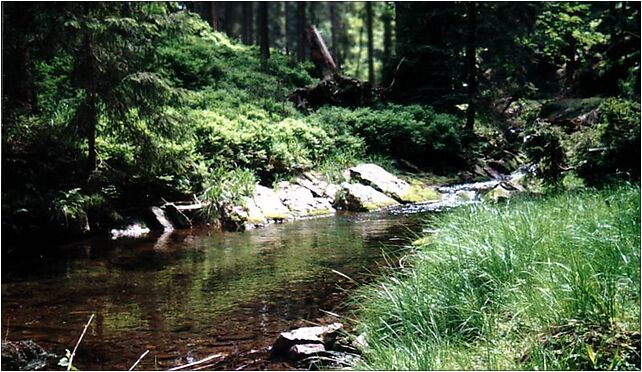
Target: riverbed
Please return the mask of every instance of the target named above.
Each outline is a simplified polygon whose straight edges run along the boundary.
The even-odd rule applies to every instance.
[[[270,360],[268,349],[280,332],[296,327],[340,320],[327,313],[347,314],[346,304],[352,289],[371,280],[386,264],[385,258],[397,257],[422,228],[420,222],[425,213],[401,213],[389,210],[371,213],[347,214],[292,222],[244,232],[225,232],[204,228],[193,229],[135,239],[94,239],[67,246],[40,250],[48,253],[26,257],[16,262],[3,262],[2,298],[2,336],[8,340],[33,339],[47,350],[62,356],[66,349],[72,349],[87,320],[95,314],[74,360],[74,366],[82,370],[126,370],[148,349],[148,354],[136,368],[145,370],[167,369],[218,353],[225,355],[214,369],[294,369],[287,361]]]

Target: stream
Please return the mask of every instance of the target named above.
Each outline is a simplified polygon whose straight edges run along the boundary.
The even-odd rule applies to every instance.
[[[343,313],[354,282],[333,271],[339,271],[360,284],[367,283],[386,265],[384,256],[396,257],[402,254],[402,249],[421,229],[420,223],[426,212],[381,211],[357,214],[341,213],[332,217],[296,221],[245,232],[223,232],[200,228],[135,239],[93,239],[55,249],[42,249],[43,255],[34,255],[2,264],[2,337],[7,340],[32,339],[49,351],[61,356],[74,345],[91,314],[96,314],[74,358],[74,366],[82,370],[127,370],[146,349],[149,353],[136,369],[155,370],[166,369],[194,361],[216,353],[228,355],[214,368],[227,370],[242,369],[294,369],[288,362],[269,360],[268,348],[280,333],[292,328],[337,320],[325,312]]]

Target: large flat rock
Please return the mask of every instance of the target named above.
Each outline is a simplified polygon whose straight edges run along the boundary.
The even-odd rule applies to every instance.
[[[304,217],[328,215],[335,213],[335,211],[328,199],[320,197],[315,197],[310,189],[296,184],[291,184],[288,182],[281,182],[278,186],[276,193],[280,198],[283,203],[295,217]]]
[[[340,197],[335,201],[337,205],[344,209],[352,211],[370,211],[400,204],[397,201],[374,189],[373,187],[361,184],[345,182],[341,184]]]
[[[336,192],[340,189],[339,185],[331,183],[325,180],[323,176],[316,172],[310,171],[299,175],[295,181],[295,183],[306,188],[312,192],[315,197],[324,198],[328,200],[330,204],[334,203]]]
[[[279,195],[274,190],[258,184],[255,188],[253,195],[253,200],[254,204],[267,220],[273,220],[280,221],[289,220],[293,218],[288,207],[284,205]]]
[[[358,165],[349,169],[351,180],[370,186],[396,200],[402,203],[416,203],[440,199],[440,194],[432,188],[417,184],[411,184],[391,174],[376,164],[368,163]]]

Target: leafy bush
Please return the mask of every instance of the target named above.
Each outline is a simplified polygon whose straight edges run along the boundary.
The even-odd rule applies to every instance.
[[[524,147],[525,152],[532,162],[536,163],[536,175],[549,184],[556,185],[562,178],[562,171],[565,165],[566,159],[566,155],[563,147],[561,143],[561,139],[564,135],[563,131],[559,128],[547,123],[539,122],[535,124],[535,129],[528,133],[525,138]]]
[[[599,107],[599,120],[593,132],[579,141],[578,149],[572,161],[576,165],[578,174],[590,184],[600,184],[616,178],[623,178],[631,180],[640,180],[640,102],[612,98],[604,101]]]
[[[584,126],[578,130],[567,133],[557,126],[537,121],[527,133],[524,149],[531,160],[537,164],[539,174],[546,182],[555,183],[562,179],[562,172],[567,168],[573,170],[590,185],[598,185],[621,179],[636,181],[640,179],[640,106],[638,102],[615,98],[611,98],[603,101],[598,108],[599,119],[595,124]]]
[[[429,159],[439,157],[442,165],[444,158],[455,162],[461,155],[461,139],[459,134],[462,123],[458,118],[447,114],[440,114],[433,111],[430,107],[415,105],[406,106],[389,104],[384,106],[373,108],[359,108],[352,110],[344,108],[321,108],[313,115],[313,119],[325,126],[333,128],[337,133],[356,135],[364,139],[369,153],[381,154],[410,160],[417,159]]]

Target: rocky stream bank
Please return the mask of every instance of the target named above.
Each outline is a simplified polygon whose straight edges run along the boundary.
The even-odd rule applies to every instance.
[[[246,196],[239,205],[227,204],[219,205],[220,215],[219,223],[225,229],[231,231],[240,231],[263,227],[275,223],[280,223],[301,219],[334,215],[338,210],[357,212],[367,212],[387,208],[411,212],[415,210],[438,210],[463,204],[478,202],[484,199],[496,200],[508,197],[515,192],[524,191],[523,182],[523,171],[507,175],[494,172],[494,179],[489,181],[446,186],[428,185],[417,178],[407,177],[405,180],[392,174],[375,164],[367,163],[352,167],[342,172],[343,181],[339,183],[332,183],[319,173],[313,171],[305,172],[291,181],[281,181],[272,188],[257,183],[251,196]],[[171,231],[175,229],[184,229],[192,227],[209,205],[197,200],[191,202],[167,202],[163,205],[150,207],[141,224],[133,224],[125,229],[112,229],[112,237],[134,237],[146,234],[152,230]]]

